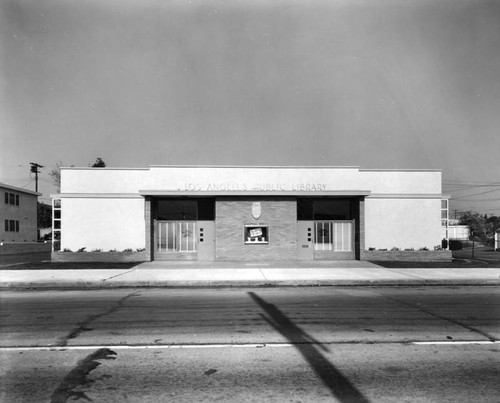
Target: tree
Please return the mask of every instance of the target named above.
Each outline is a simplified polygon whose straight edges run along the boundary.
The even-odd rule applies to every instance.
[[[51,227],[52,225],[52,206],[44,203],[38,202],[38,206],[37,221],[38,228],[44,228]]]
[[[52,169],[49,173],[50,178],[51,177],[55,184],[57,189],[57,192],[60,193],[61,178],[60,173],[60,169],[62,165],[62,161],[60,161],[56,163],[56,168]]]
[[[494,233],[500,229],[500,217],[492,215],[493,216],[488,217],[486,221],[490,232],[491,236],[494,240]]]
[[[101,157],[99,157],[95,160],[97,161],[91,166],[94,168],[101,168],[106,167],[106,163],[103,161]]]
[[[460,224],[468,226],[473,236],[476,240],[478,239],[482,242],[486,244],[490,244],[494,237],[495,230],[499,228],[500,224],[500,218],[495,216],[487,217],[487,215],[483,215],[470,211],[463,213],[463,214],[460,220]]]

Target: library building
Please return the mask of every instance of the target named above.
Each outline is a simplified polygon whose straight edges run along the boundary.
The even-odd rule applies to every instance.
[[[139,261],[164,260],[237,261],[352,260],[370,260],[369,253],[397,251],[436,251],[442,244],[443,201],[447,200],[441,189],[441,170],[407,170],[363,169],[355,167],[163,166],[151,166],[147,168],[61,168],[61,192],[53,196],[53,260],[75,259],[121,259],[128,256]]]

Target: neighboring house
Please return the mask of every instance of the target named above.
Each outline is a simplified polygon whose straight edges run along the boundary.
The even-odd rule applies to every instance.
[[[470,233],[469,228],[467,225],[450,225],[448,228],[448,236],[450,240],[469,240]]]
[[[447,197],[442,194],[441,170],[403,170],[361,169],[357,167],[265,167],[217,166],[152,166],[148,168],[61,168],[61,193],[53,196],[53,238],[61,241],[54,250],[69,251],[110,251],[145,250],[145,260],[214,260],[218,261],[367,259],[368,251],[401,250],[415,251],[440,248],[442,239],[441,227],[442,209]]]
[[[33,191],[26,190],[2,183],[0,183],[0,242],[37,242],[37,199],[40,194]]]
[[[442,231],[444,239],[455,240],[469,240],[470,231],[468,226],[459,224],[460,220],[456,219],[450,219],[447,221],[447,225],[443,224]]]

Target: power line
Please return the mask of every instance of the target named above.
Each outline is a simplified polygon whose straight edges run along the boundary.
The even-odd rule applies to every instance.
[[[479,200],[471,199],[463,199],[459,200],[449,199],[449,200],[454,202],[455,203],[496,203],[500,201],[500,199],[477,199]]]
[[[443,187],[444,187],[450,190],[455,189],[458,191],[478,188],[485,187],[500,187],[500,182],[489,182],[467,181],[443,181]]]
[[[463,187],[458,187],[453,185],[449,185],[443,184],[443,188],[450,191],[455,191],[459,192],[464,191],[481,188],[485,188],[496,187],[500,188],[500,185],[479,185]]]
[[[53,180],[52,180],[48,178],[39,177],[39,180],[46,183],[53,183]]]
[[[31,177],[26,183],[20,186],[17,187],[24,189],[27,187],[27,186],[32,184],[33,183],[33,179]]]
[[[494,183],[476,184],[472,184],[468,185],[463,183],[449,183],[443,182],[443,186],[456,187],[464,187],[462,188],[471,187],[478,187],[476,188],[495,186],[500,186],[500,184],[498,183]]]
[[[447,183],[452,183],[454,182],[458,184],[462,183],[463,184],[496,184],[500,185],[500,182],[496,182],[480,181],[465,180],[449,179],[450,180],[445,180],[442,182]]]
[[[499,211],[500,210],[500,206],[499,208],[495,208],[484,210],[482,210],[486,212],[491,211]]]
[[[464,198],[479,195],[483,194],[492,193],[498,191],[500,191],[500,187],[499,189],[495,189],[483,192],[476,193],[462,196],[454,198],[451,199],[453,200],[461,199]]]

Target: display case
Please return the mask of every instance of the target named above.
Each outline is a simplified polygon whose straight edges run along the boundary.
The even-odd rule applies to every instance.
[[[244,244],[269,244],[269,225],[244,225]]]

